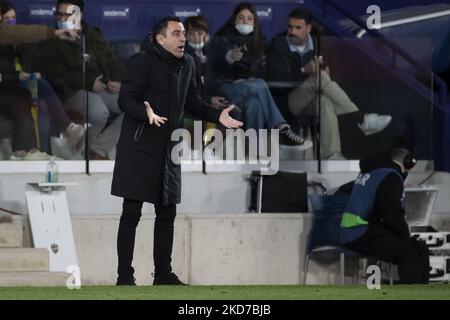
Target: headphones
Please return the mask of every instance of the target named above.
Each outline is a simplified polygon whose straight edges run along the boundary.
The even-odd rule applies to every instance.
[[[404,166],[406,170],[410,170],[417,164],[417,160],[415,155],[413,151],[409,151],[408,153],[403,160],[403,166]]]

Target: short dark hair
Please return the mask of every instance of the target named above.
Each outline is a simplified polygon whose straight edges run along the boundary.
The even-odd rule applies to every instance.
[[[392,145],[390,152],[391,159],[396,161],[402,163],[407,170],[412,169],[417,162],[414,148],[405,136],[402,136],[395,139]]]
[[[0,14],[3,15],[7,13],[8,11],[12,10],[16,11],[16,10],[14,6],[11,2],[2,0],[1,2],[0,0],[0,10],[1,10]]]
[[[289,16],[288,14],[288,18],[305,20],[307,24],[311,24],[312,22],[311,15],[308,10],[305,9],[301,7],[299,7],[290,12]]]
[[[62,4],[68,4],[75,5],[79,7],[81,12],[84,12],[84,1],[82,0],[57,0],[57,7]]]
[[[186,30],[187,31],[195,29],[204,31],[209,34],[209,26],[208,22],[206,18],[202,16],[189,16],[184,22],[184,23]]]
[[[165,35],[165,32],[168,26],[168,23],[172,21],[181,23],[181,21],[179,17],[175,16],[166,16],[156,22],[153,28],[152,33],[152,39],[153,43],[157,43],[156,37],[159,33]]]

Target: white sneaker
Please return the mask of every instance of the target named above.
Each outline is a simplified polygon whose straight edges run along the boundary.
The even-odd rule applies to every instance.
[[[369,113],[371,114],[366,114],[364,117],[364,121],[362,124],[358,124],[358,126],[366,136],[369,135],[379,132],[383,130],[388,126],[392,119],[393,118],[389,115],[379,115],[375,113]]]
[[[41,152],[38,150],[34,149],[29,151],[24,155],[11,155],[10,160],[23,160],[36,161],[49,160],[53,157],[55,161],[56,160],[61,160],[63,159],[53,156],[47,154],[48,153]]]
[[[335,153],[328,157],[327,160],[347,160],[340,152],[336,152],[338,153]]]
[[[74,123],[70,123],[68,127],[66,129],[64,133],[64,135],[72,146],[79,146],[81,143],[85,134],[85,128],[83,125]]]

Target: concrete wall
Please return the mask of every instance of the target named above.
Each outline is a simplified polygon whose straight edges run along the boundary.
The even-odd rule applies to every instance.
[[[261,214],[191,215],[179,214],[176,220],[172,267],[182,280],[194,285],[270,285],[274,284],[293,285],[302,283],[302,277],[306,245],[312,218],[310,214]],[[116,244],[119,215],[72,215],[72,226],[83,285],[113,285],[116,279],[117,261]],[[153,232],[154,214],[145,214],[141,220],[137,230],[134,259],[135,277],[139,285],[148,285],[152,284],[153,260]],[[323,256],[310,262],[307,284],[339,284],[339,267],[336,256]],[[445,215],[434,215],[431,225],[442,231],[450,231],[450,218]],[[23,222],[24,247],[32,247],[32,238],[27,217],[15,217]],[[347,274],[346,283],[352,283],[357,264],[350,260],[347,264]]]
[[[184,172],[182,183],[182,203],[178,207],[179,212],[200,213],[245,213],[248,207],[249,191],[246,175],[239,173],[215,173],[207,175],[196,173]],[[71,214],[116,214],[121,212],[122,204],[122,199],[110,195],[112,175],[111,173],[94,173],[90,176],[79,173],[60,173],[60,182],[77,182],[79,186],[68,187],[67,192],[69,207]],[[43,174],[37,173],[15,173],[13,174],[0,174],[0,206],[23,214],[27,213],[25,198],[25,187],[27,182],[43,182]],[[153,213],[153,206],[145,204],[142,212]]]
[[[193,214],[213,214],[246,213],[249,205],[250,189],[247,179],[248,174],[237,172],[216,172],[205,175],[200,172],[182,172],[182,202],[178,207],[178,212]],[[110,195],[110,191],[112,175],[108,172],[102,173],[94,173],[89,176],[81,173],[64,173],[60,174],[60,181],[69,182],[78,182],[78,186],[67,188],[69,207],[71,214],[117,214],[121,212],[122,199]],[[28,173],[0,173],[0,206],[23,214],[27,213],[25,201],[25,186],[27,182],[43,181],[43,174],[32,172]],[[437,172],[425,183],[431,185],[435,185],[439,190],[434,209],[435,213],[450,213],[450,198],[446,195],[450,194],[450,174]],[[329,172],[325,174],[308,173],[308,179],[322,182],[330,190],[356,178],[357,172]],[[430,172],[419,172],[411,175],[408,180],[408,184],[415,185],[430,176]],[[154,213],[152,206],[145,204],[142,212]]]
[[[311,214],[265,214],[193,215],[180,215],[176,218],[172,267],[182,280],[194,285],[270,285],[275,284],[292,285],[301,284],[307,238],[311,222]],[[71,220],[83,285],[111,285],[115,284],[117,264],[116,244],[119,215],[74,215]],[[153,232],[154,214],[143,215],[137,231],[134,258],[135,277],[138,285],[148,285],[152,283],[153,261],[152,255],[153,247]],[[334,259],[319,262],[312,260],[307,284],[331,284],[338,283],[338,265]],[[32,246],[29,226],[27,218],[23,217],[24,226],[25,246]],[[350,262],[347,270],[349,274],[347,281],[351,282],[355,264]]]

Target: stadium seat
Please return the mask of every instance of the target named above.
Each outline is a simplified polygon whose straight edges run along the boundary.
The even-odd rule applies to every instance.
[[[306,284],[309,266],[309,261],[311,257],[321,255],[339,255],[340,265],[340,281],[341,285],[345,285],[345,259],[347,255],[356,259],[364,259],[364,265],[366,265],[368,257],[359,254],[340,245],[340,228],[341,218],[347,204],[349,198],[349,194],[335,194],[333,195],[309,195],[309,198],[313,214],[313,220],[307,243],[305,254],[303,274],[303,284]],[[393,283],[392,265],[389,265],[390,284]],[[357,273],[359,274],[359,269]]]

